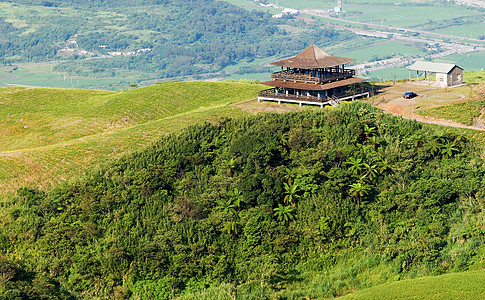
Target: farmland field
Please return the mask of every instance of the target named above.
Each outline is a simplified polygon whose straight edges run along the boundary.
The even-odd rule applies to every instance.
[[[425,6],[417,4],[411,1],[406,1],[398,3],[386,1],[372,1],[370,5],[369,1],[361,0],[359,1],[354,1],[350,4],[343,3],[344,11],[350,12],[351,16],[344,16],[345,19],[355,21],[367,22],[377,24],[390,25],[404,27],[411,27],[426,23],[428,20],[435,21],[440,21],[458,17],[481,15],[480,12],[471,10],[464,7],[456,6]],[[318,1],[278,0],[278,4],[283,7],[287,7],[296,9],[311,8],[327,10],[332,9],[337,5],[337,1]],[[274,0],[270,3],[277,3]]]
[[[438,59],[435,60],[435,62],[439,62],[456,64],[462,67],[466,70],[485,70],[485,52],[473,52],[473,53],[453,55]]]
[[[479,22],[481,23],[472,24],[468,24],[456,26],[449,27],[436,30],[435,32],[450,35],[466,37],[475,38],[475,39],[482,35],[485,35],[485,22]]]
[[[424,52],[412,45],[396,42],[385,42],[381,43],[377,43],[373,45],[363,48],[356,50],[348,51],[338,54],[339,56],[350,57],[356,59],[356,63],[361,63],[368,62],[371,58],[376,56],[380,58],[394,55],[410,56],[423,54]]]
[[[369,79],[372,81],[376,81],[397,80],[409,78],[409,74],[408,69],[404,68],[388,68],[384,69],[370,72],[362,76]]]
[[[15,86],[28,86],[43,87],[66,88],[79,88],[102,89],[118,90],[128,88],[130,83],[138,80],[133,76],[128,76],[125,78],[89,78],[77,76],[68,76],[64,77],[65,73],[60,73],[53,70],[57,63],[42,63],[20,64],[15,67],[0,67],[0,87]]]
[[[349,12],[356,11],[362,13],[361,16],[349,18],[349,20],[373,23],[378,24],[401,27],[410,27],[417,26],[421,24],[425,24],[428,20],[435,21],[441,21],[457,17],[472,16],[479,15],[480,13],[465,8],[457,7],[444,7],[422,6],[415,6],[409,5],[403,6],[391,4],[381,5],[351,5],[345,6]]]

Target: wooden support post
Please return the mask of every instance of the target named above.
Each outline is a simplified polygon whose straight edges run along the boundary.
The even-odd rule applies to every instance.
[[[299,104],[300,108],[302,105],[302,103],[300,101]]]

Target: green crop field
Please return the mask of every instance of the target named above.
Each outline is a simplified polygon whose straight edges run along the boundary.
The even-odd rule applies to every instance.
[[[387,41],[378,43],[359,49],[351,51],[344,52],[338,55],[346,57],[351,57],[357,60],[356,63],[362,63],[367,62],[373,57],[377,57],[381,58],[388,57],[395,55],[402,55],[409,56],[423,54],[423,51],[411,45],[398,42],[393,42]]]
[[[0,89],[0,176],[0,192],[13,191],[22,185],[43,187],[47,184],[69,179],[116,157],[136,150],[157,140],[166,133],[173,132],[196,122],[213,121],[229,116],[237,116],[245,113],[229,104],[239,101],[256,98],[257,92],[265,87],[259,85],[239,83],[195,82],[187,83],[168,82],[144,88],[121,92],[62,89],[24,88],[4,88]]]
[[[485,53],[481,52],[473,52],[473,53],[453,55],[438,59],[434,60],[435,62],[439,62],[456,64],[460,66],[466,70],[464,71],[479,70],[485,70]]]
[[[57,63],[39,63],[21,64],[16,67],[0,67],[0,87],[17,86],[66,88],[114,89],[121,89],[128,88],[130,83],[139,80],[134,76],[128,76],[125,78],[90,78],[75,76],[76,77],[63,76],[66,74],[53,71],[53,70]]]
[[[455,26],[440,29],[435,31],[435,32],[445,34],[464,37],[475,38],[475,39],[485,34],[485,22],[480,22],[480,23]]]
[[[432,277],[425,277],[386,284],[374,287],[351,294],[342,299],[485,299],[485,286],[483,283],[485,280],[485,271],[481,271],[477,271],[448,274]]]
[[[440,21],[459,17],[480,15],[480,12],[471,10],[464,7],[456,6],[427,6],[419,5],[411,1],[401,1],[398,3],[387,1],[374,1],[370,3],[364,0],[354,1],[349,4],[343,3],[344,11],[354,14],[358,11],[357,16],[343,17],[347,20],[365,22],[376,24],[390,25],[404,27],[414,26],[428,22],[428,20],[435,21]],[[278,4],[283,7],[287,7],[297,9],[312,8],[326,10],[332,9],[337,5],[337,1],[318,1],[279,0]],[[274,0],[270,3],[277,3]]]
[[[408,69],[402,68],[385,68],[387,69],[378,70],[370,72],[364,75],[362,75],[372,81],[378,81],[397,80],[409,78],[409,73]]]
[[[435,21],[440,21],[458,17],[471,16],[479,15],[480,13],[458,6],[454,7],[415,6],[409,5],[403,6],[394,4],[378,5],[351,5],[346,6],[347,11],[356,11],[362,13],[357,17],[348,18],[349,20],[365,22],[373,22],[373,24],[378,24],[402,27],[411,27],[426,23],[428,20]]]

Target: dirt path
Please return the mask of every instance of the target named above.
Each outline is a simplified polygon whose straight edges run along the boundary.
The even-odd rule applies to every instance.
[[[400,116],[407,119],[412,119],[424,123],[452,127],[463,128],[482,131],[485,131],[485,128],[475,126],[471,126],[445,119],[438,119],[419,115],[414,112],[420,109],[426,109],[463,101],[468,98],[462,94],[467,87],[462,87],[444,90],[446,89],[425,85],[420,85],[403,83],[385,88],[382,93],[371,99],[371,103],[389,113]],[[415,91],[419,96],[413,99],[403,99],[402,94],[407,91]]]

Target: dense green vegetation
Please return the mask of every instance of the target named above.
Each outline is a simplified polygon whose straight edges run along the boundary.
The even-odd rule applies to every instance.
[[[41,282],[59,287],[51,292],[59,297],[102,298],[165,299],[180,295],[188,299],[213,299],[225,295],[241,299],[323,297],[342,295],[349,291],[395,280],[482,267],[484,234],[483,221],[485,168],[476,148],[461,135],[439,132],[436,128],[388,115],[365,104],[354,103],[324,110],[285,114],[267,114],[190,127],[180,134],[167,136],[147,149],[126,157],[74,183],[62,185],[49,192],[23,188],[2,206],[0,221],[0,252],[15,274],[30,274],[31,281],[14,276],[0,277],[0,291],[5,295],[43,292]]]

